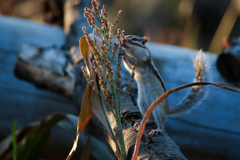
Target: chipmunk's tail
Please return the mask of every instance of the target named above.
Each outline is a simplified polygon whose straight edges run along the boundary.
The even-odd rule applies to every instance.
[[[184,113],[190,110],[194,105],[195,104],[203,98],[206,93],[204,91],[204,87],[202,86],[193,86],[188,94],[177,106],[173,107],[169,107],[169,109],[167,115],[172,116]],[[194,82],[199,82],[208,80],[207,79],[206,72],[208,68],[208,64],[205,57],[204,53],[201,52],[203,51],[199,51],[195,59],[194,60],[194,65],[196,76]]]

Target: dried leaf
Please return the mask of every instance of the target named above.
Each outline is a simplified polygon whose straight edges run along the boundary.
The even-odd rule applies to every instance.
[[[92,110],[94,113],[103,124],[105,129],[106,129],[112,139],[114,140],[113,133],[112,135],[111,128],[110,123],[109,123],[107,118],[106,117],[107,115],[105,114],[106,112],[103,107],[103,105],[102,105],[100,96],[99,96],[94,90],[91,94],[90,100],[91,98],[90,104],[91,104],[90,106]]]
[[[70,160],[77,147],[77,142],[79,137],[85,128],[87,124],[91,118],[93,114],[94,113],[102,123],[104,126],[107,132],[114,141],[116,142],[117,146],[118,146],[117,142],[112,130],[104,107],[102,104],[100,96],[93,90],[91,85],[89,84],[88,84],[84,95],[82,101],[82,106],[81,111],[78,122],[78,127],[77,132],[76,139],[74,142],[73,148],[71,150],[66,160]],[[90,49],[91,49],[87,42],[86,38],[85,36],[80,39],[80,50],[85,62],[85,63],[90,75],[90,78],[95,81],[95,84],[97,84],[96,78],[90,58]],[[99,38],[98,40],[91,35],[94,39],[95,42],[95,40],[99,41]]]
[[[83,97],[82,102],[80,115],[78,121],[77,133],[76,138],[74,141],[73,147],[72,148],[67,158],[67,160],[70,160],[76,150],[78,140],[80,136],[84,130],[89,121],[93,115],[93,113],[90,107],[90,98],[92,90],[92,86],[89,84],[88,84]]]
[[[151,105],[145,114],[142,120],[141,126],[140,127],[138,131],[135,147],[134,152],[132,158],[132,160],[137,160],[137,158],[139,150],[141,139],[142,135],[143,135],[147,119],[151,115],[152,111],[156,108],[159,103],[169,95],[172,93],[173,93],[182,89],[198,85],[212,85],[228,90],[240,93],[240,88],[234,86],[219,82],[193,82],[195,83],[191,83],[174,88],[167,91],[163,94],[154,102]]]
[[[67,160],[70,160],[74,153],[76,149],[78,140],[80,135],[81,135],[87,124],[93,115],[93,113],[90,107],[90,99],[92,90],[92,86],[89,84],[88,84],[83,97],[82,100],[80,116],[79,115],[78,123],[76,139],[75,138],[73,146],[67,158]],[[95,74],[94,73],[90,59],[90,47],[87,42],[86,39],[86,37],[82,37],[79,42],[80,46],[80,51],[84,59],[85,63],[90,75],[90,76]]]
[[[82,55],[85,62],[86,66],[89,71],[90,75],[90,77],[94,75],[94,73],[92,65],[90,58],[90,49],[91,49],[87,42],[85,35],[83,38],[82,36],[79,42],[80,47],[80,51]]]

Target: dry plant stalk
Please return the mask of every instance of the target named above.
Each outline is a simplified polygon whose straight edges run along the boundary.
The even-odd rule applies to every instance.
[[[86,27],[83,27],[82,29],[85,35],[85,39],[90,47],[92,57],[90,58],[93,60],[85,60],[87,68],[82,66],[82,70],[88,82],[91,86],[93,91],[87,92],[87,90],[91,87],[87,87],[86,91],[89,95],[92,96],[90,92],[96,92],[101,97],[103,104],[104,115],[109,123],[106,113],[106,107],[112,112],[116,120],[117,126],[114,130],[116,134],[111,134],[115,140],[117,138],[117,145],[119,145],[118,149],[119,153],[118,158],[121,159],[126,160],[126,154],[124,140],[122,131],[121,116],[121,112],[124,107],[126,99],[125,100],[123,106],[120,106],[121,79],[121,62],[124,51],[122,48],[122,46],[124,39],[124,30],[117,29],[116,41],[113,43],[113,34],[116,29],[118,23],[121,15],[122,14],[122,10],[119,11],[115,19],[113,24],[107,20],[107,15],[107,5],[103,5],[102,10],[99,9],[100,5],[99,0],[92,0],[92,9],[86,8],[84,10],[84,15],[88,22],[91,28],[93,28],[93,34],[88,34],[86,31]],[[128,89],[126,93],[126,98],[128,97],[130,88],[131,88],[134,77],[134,70],[133,70],[131,78]],[[112,67],[113,59],[117,54],[117,65],[115,75]],[[80,50],[84,47],[80,42]],[[71,154],[76,150],[72,149]],[[97,36],[94,35],[96,32]],[[80,128],[82,126],[77,126]],[[81,129],[80,135],[82,133]],[[86,124],[88,121],[87,122],[82,124]],[[78,135],[76,139],[78,139]],[[101,101],[98,102],[101,103]],[[85,113],[88,114],[88,112]]]

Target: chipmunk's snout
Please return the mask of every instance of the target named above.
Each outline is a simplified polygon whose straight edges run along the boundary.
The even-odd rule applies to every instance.
[[[126,49],[130,48],[129,44],[124,40],[123,39],[123,44],[122,45],[124,49]]]

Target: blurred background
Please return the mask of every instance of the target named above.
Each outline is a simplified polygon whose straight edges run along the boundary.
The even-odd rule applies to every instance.
[[[110,20],[113,20],[119,9],[123,9],[123,16],[120,22],[120,27],[126,30],[126,34],[136,34],[140,36],[147,35],[153,42],[174,45],[195,49],[202,49],[209,52],[218,53],[222,51],[225,42],[227,38],[239,37],[240,31],[240,22],[239,18],[240,6],[240,1],[236,0],[155,0],[148,1],[144,0],[116,0],[114,1],[108,0],[101,1],[109,6],[109,11],[108,13]],[[56,25],[63,26],[63,2],[60,0],[56,1],[52,0],[0,0],[0,14],[27,19],[43,23],[48,23]]]

